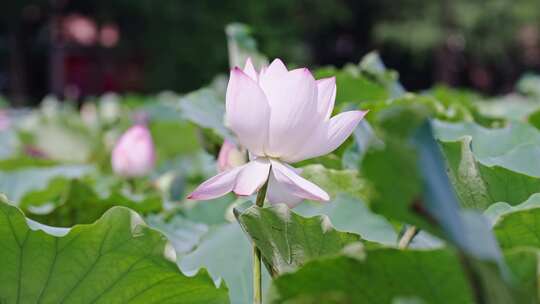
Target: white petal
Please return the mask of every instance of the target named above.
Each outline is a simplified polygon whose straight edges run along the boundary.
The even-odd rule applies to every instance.
[[[266,145],[268,134],[268,125],[270,114],[270,108],[263,91],[259,88],[258,84],[238,68],[234,68],[231,72],[230,78],[227,89],[226,100],[226,117],[227,123],[237,136],[240,143],[252,153],[256,155],[263,155],[265,145]]]
[[[246,61],[243,71],[243,72],[256,82],[258,82],[258,74],[251,60],[251,58],[248,58]]]
[[[318,99],[317,112],[322,116],[324,120],[328,120],[332,113],[334,106],[336,94],[336,86],[335,77],[328,77],[330,78],[325,78],[317,80],[317,85],[318,91],[317,95]]]
[[[278,190],[298,198],[302,198],[312,200],[325,201],[329,201],[329,195],[323,190],[314,184],[300,176],[292,169],[277,161],[271,160],[272,166],[271,168],[273,176],[279,185]]]
[[[235,188],[234,186],[234,191],[237,195],[246,196],[250,195],[254,193],[260,189],[264,184],[268,178],[270,167],[270,163],[267,159],[263,158],[259,158],[250,162],[242,169],[237,178]]]
[[[291,163],[328,154],[340,146],[350,135],[367,112],[368,111],[348,111],[336,115],[324,124],[319,126],[309,139],[300,153],[288,158],[282,158],[283,160]]]
[[[219,174],[211,178],[204,182],[191,193],[188,197],[188,199],[199,200],[207,200],[216,198],[224,195],[233,190],[236,183],[237,176],[240,172],[246,165],[244,165]]]
[[[293,208],[303,201],[303,198],[296,196],[289,191],[288,191],[286,186],[278,182],[275,177],[273,172],[271,170],[270,174],[268,187],[267,194],[267,198],[270,203],[274,204],[278,204],[283,203],[290,207],[288,208]]]
[[[266,83],[261,76],[260,84],[267,97],[271,110],[269,128],[269,132],[268,145],[265,151],[268,155],[277,158],[296,154],[304,144],[308,136],[312,131],[316,125],[322,122],[317,115],[317,86],[315,80],[308,69],[297,69],[284,74],[278,79]]]

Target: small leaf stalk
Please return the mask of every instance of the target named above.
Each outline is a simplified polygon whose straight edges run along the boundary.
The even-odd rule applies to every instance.
[[[398,248],[401,249],[406,249],[410,244],[418,232],[418,230],[416,226],[408,226],[406,230],[403,235],[400,239],[398,243]]]

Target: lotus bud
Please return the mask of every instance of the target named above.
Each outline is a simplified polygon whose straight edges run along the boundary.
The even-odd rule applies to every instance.
[[[138,124],[140,125],[135,125],[129,129],[120,137],[112,151],[112,157],[111,161],[113,170],[117,175],[130,178],[143,176],[149,174],[155,166],[155,150],[151,134],[148,128],[144,125]]]

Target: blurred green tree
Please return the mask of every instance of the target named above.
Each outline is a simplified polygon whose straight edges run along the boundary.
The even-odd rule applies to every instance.
[[[380,6],[385,7],[373,29],[374,39],[384,45],[392,45],[411,54],[414,60],[425,60],[435,53],[435,76],[437,80],[452,84],[457,84],[463,68],[467,63],[472,69],[472,77],[481,78],[490,75],[477,74],[482,71],[474,68],[495,65],[511,73],[516,63],[531,66],[540,66],[540,0],[441,0],[433,1],[411,0],[399,1],[383,0]]]
[[[270,57],[284,57],[298,64],[310,62],[312,58],[309,49],[301,38],[312,32],[316,32],[331,24],[346,22],[350,15],[344,4],[340,1],[308,0],[245,1],[241,0],[214,1],[210,0],[181,1],[173,0],[151,1],[112,0],[101,0],[91,2],[98,7],[98,15],[103,19],[119,20],[121,28],[133,34],[126,43],[141,49],[146,53],[145,71],[146,85],[149,90],[174,89],[182,91],[191,90],[210,80],[217,72],[226,72],[228,68],[227,46],[224,30],[226,25],[232,22],[241,22],[249,25],[254,29],[254,33],[260,42],[259,47]]]

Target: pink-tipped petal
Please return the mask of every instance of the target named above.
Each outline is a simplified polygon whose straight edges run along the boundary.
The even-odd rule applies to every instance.
[[[367,113],[367,111],[349,111],[338,114],[315,130],[300,153],[288,158],[284,158],[285,161],[293,163],[307,159],[316,157],[330,153],[341,145],[351,134],[361,120]]]
[[[311,200],[324,201],[329,201],[329,195],[323,190],[316,185],[300,176],[293,170],[277,161],[271,160],[272,165],[271,169],[276,182],[280,185],[282,192],[292,196]]]
[[[219,174],[211,178],[204,182],[191,193],[188,197],[188,199],[197,200],[208,200],[223,196],[224,195],[233,190],[236,183],[237,176],[244,167],[244,165]]]
[[[266,95],[271,108],[268,145],[265,152],[270,156],[278,158],[285,157],[296,154],[303,145],[306,139],[320,121],[317,116],[317,86],[315,80],[308,69],[296,69],[285,74],[276,81],[273,82],[263,83],[261,78],[261,86]]]
[[[318,99],[318,103],[317,107],[319,115],[325,120],[329,119],[332,113],[334,106],[336,94],[336,84],[335,77],[328,77],[330,78],[325,78],[317,80],[317,89],[318,93],[317,95]]]
[[[251,195],[260,189],[264,184],[268,178],[270,167],[270,162],[266,159],[260,159],[260,158],[252,161],[247,164],[241,171],[238,175],[234,189],[234,191],[237,195],[246,196]]]
[[[226,119],[228,124],[237,136],[241,144],[245,147],[252,153],[259,156],[264,154],[264,148],[267,142],[268,130],[268,123],[270,115],[270,108],[265,95],[256,82],[238,68],[234,68],[231,73],[226,95]]]
[[[258,74],[252,62],[251,58],[248,58],[246,61],[243,71],[243,72],[256,82],[258,82]]]

